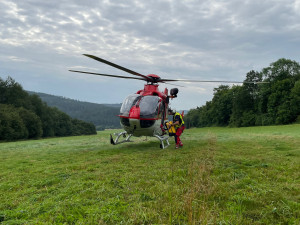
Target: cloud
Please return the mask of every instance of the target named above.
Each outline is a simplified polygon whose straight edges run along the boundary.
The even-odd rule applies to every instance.
[[[123,75],[124,72],[85,58],[80,54],[87,53],[96,55],[144,74],[155,73],[165,78],[236,80],[243,80],[246,73],[253,69],[259,70],[277,59],[284,57],[299,61],[299,52],[300,40],[299,35],[300,25],[299,0],[288,1],[278,0],[263,1],[253,0],[240,1],[236,0],[227,0],[181,1],[177,0],[147,1],[129,0],[125,2],[120,0],[84,1],[54,0],[50,1],[34,0],[19,1],[15,0],[1,0],[0,5],[0,53],[1,73],[19,74],[22,69],[24,76],[16,75],[21,83],[26,79],[31,79],[31,73],[39,74],[41,85],[43,80],[53,79],[47,83],[55,85],[63,77],[67,79],[70,75],[67,69],[81,66],[93,71]],[[57,90],[57,88],[49,86],[40,86],[41,91]],[[96,82],[93,78],[83,77],[81,83],[85,81],[90,85],[89,78]],[[211,96],[212,92],[210,88],[204,96]],[[98,100],[99,102],[109,100],[109,96]],[[196,93],[201,89],[195,88],[190,90]],[[195,105],[191,100],[185,105]],[[72,93],[71,89],[60,92]],[[132,88],[140,88],[138,83]],[[100,83],[110,78],[103,78]],[[83,95],[88,99],[88,94]],[[81,99],[79,93],[77,99]]]

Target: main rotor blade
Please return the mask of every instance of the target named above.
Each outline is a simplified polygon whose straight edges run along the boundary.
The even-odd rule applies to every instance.
[[[103,76],[111,77],[120,78],[129,79],[133,79],[147,81],[146,79],[142,78],[133,77],[123,76],[117,75],[103,74],[90,72],[80,71],[72,70],[68,70],[71,72],[83,73],[88,74]]]
[[[268,83],[270,82],[250,82],[234,81],[217,81],[213,80],[215,81],[205,80],[191,80],[175,79],[161,79],[160,82],[166,82],[164,81],[173,82],[177,81],[184,82],[194,82],[211,83],[238,83],[255,84]]]
[[[182,87],[186,87],[181,85],[175,84],[174,84],[162,81],[161,83],[162,83],[175,86]]]
[[[83,55],[98,61],[109,65],[116,68],[124,71],[133,75],[138,76],[145,78],[145,80],[150,81],[152,81],[152,79],[146,76],[131,70],[121,66],[108,61],[93,55],[85,54],[83,54]]]

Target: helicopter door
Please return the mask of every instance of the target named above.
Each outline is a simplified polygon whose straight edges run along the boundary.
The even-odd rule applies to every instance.
[[[140,118],[143,119],[156,119],[158,115],[159,107],[159,102],[160,98],[157,96],[144,96],[141,100],[139,104],[140,108]]]

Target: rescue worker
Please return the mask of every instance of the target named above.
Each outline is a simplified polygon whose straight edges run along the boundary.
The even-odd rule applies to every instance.
[[[181,141],[180,137],[183,132],[185,128],[183,118],[181,114],[175,111],[169,110],[169,115],[173,115],[173,121],[172,126],[174,126],[176,130],[175,137],[175,144],[176,144],[175,148],[177,149],[183,147],[183,143]]]

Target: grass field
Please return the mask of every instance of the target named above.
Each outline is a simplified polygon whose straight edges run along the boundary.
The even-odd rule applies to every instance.
[[[115,146],[109,145],[109,131],[101,131],[98,135],[0,143],[0,224],[7,224],[300,224],[300,124],[296,125],[242,128],[210,128],[186,130],[183,136],[184,148],[175,150],[173,138],[169,148],[162,150],[156,138],[133,138],[134,142]]]

